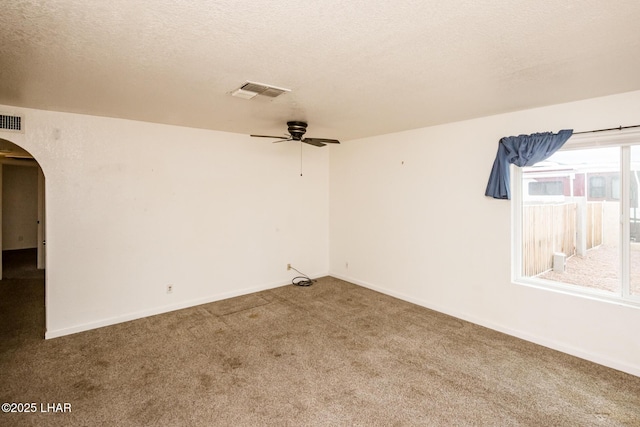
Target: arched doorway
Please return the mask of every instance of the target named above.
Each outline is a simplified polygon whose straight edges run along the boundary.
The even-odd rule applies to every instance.
[[[45,263],[45,184],[44,174],[39,164],[31,154],[16,144],[6,139],[0,138],[0,253],[0,278],[6,288],[2,290],[9,293],[22,292],[27,285],[37,287],[38,291],[28,295],[39,295],[43,298],[36,297],[40,306],[38,312],[44,314],[44,303],[45,281],[44,275]]]

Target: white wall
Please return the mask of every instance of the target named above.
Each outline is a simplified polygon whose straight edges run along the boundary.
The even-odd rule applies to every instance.
[[[46,178],[47,262],[46,269],[46,337],[53,337],[288,283],[293,276],[286,269],[287,262],[313,277],[328,273],[328,151],[304,145],[304,176],[300,177],[300,146],[294,143],[275,144],[243,135],[123,120],[0,106],[0,112],[24,114],[25,134],[2,133],[2,137],[28,150],[39,161]],[[166,284],[174,284],[173,294],[166,294]]]
[[[299,147],[294,144],[273,144],[241,135],[121,120],[0,106],[0,112],[25,114],[26,133],[0,135],[30,151],[40,163],[46,177],[47,231],[47,337],[53,337],[288,283],[291,277],[284,267],[289,263],[313,276],[330,274],[640,376],[640,310],[512,284],[510,280],[510,202],[485,198],[484,190],[500,136],[572,127],[581,130],[637,123],[640,112],[640,91],[627,94],[519,112],[347,142],[330,150],[304,146],[305,176],[299,177]],[[168,283],[174,284],[174,294],[164,292]]]
[[[511,206],[509,201],[495,200],[483,196],[500,137],[504,136],[572,128],[577,131],[637,124],[640,116],[640,91],[619,95],[489,117],[352,141],[330,152],[330,271],[332,275],[447,313],[640,376],[640,309],[623,306],[512,284],[510,279],[511,259]]]
[[[2,231],[2,250],[37,248],[37,211],[38,171],[37,167],[8,165],[3,165],[2,196],[3,200]]]

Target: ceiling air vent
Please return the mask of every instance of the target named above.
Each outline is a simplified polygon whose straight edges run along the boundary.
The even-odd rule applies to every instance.
[[[239,97],[245,99],[251,99],[258,95],[274,98],[279,96],[285,93],[290,91],[290,89],[276,87],[271,85],[247,81],[242,86],[231,93],[232,96]]]
[[[21,116],[8,115],[4,114],[0,114],[0,130],[16,132],[23,132],[23,121]]]

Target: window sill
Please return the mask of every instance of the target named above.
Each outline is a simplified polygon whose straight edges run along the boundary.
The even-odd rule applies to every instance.
[[[538,278],[519,278],[512,280],[512,284],[531,287],[559,293],[593,300],[606,303],[620,305],[633,308],[640,308],[640,295],[632,295],[628,297],[624,297],[605,290],[591,289],[583,287],[578,285],[566,284]]]

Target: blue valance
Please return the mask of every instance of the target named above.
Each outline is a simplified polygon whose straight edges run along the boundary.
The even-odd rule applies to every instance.
[[[562,130],[556,134],[549,132],[515,136],[504,137],[500,140],[497,154],[492,168],[485,195],[491,197],[498,199],[510,199],[510,174],[509,165],[514,164],[520,167],[529,166],[546,159],[563,146],[566,141],[572,136],[574,130]]]

